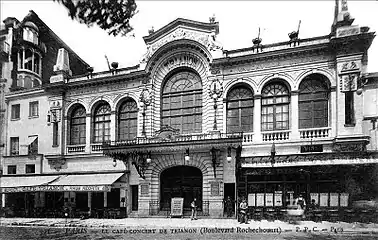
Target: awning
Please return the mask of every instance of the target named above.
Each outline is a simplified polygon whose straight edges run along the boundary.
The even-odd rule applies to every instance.
[[[32,144],[38,137],[39,136],[32,136],[27,139],[27,144],[26,145],[28,146]]]
[[[20,177],[16,176],[12,176],[10,177],[1,177],[0,180],[0,188],[1,192],[29,192],[34,187],[46,185],[55,180],[60,176],[22,176]]]
[[[73,175],[69,175],[61,176],[60,178],[53,182],[48,185],[50,186],[74,186],[78,187],[85,186],[89,187],[98,186],[109,186],[119,179],[124,173],[102,173],[100,174],[89,174]],[[86,191],[91,191],[89,190],[83,190]]]
[[[85,174],[71,175],[49,176],[42,176],[20,177],[11,177],[1,178],[0,181],[1,191],[5,193],[18,192],[28,192],[47,191],[51,192],[60,191],[73,191],[96,192],[111,192],[111,185],[121,177],[125,173],[100,173],[98,174]]]

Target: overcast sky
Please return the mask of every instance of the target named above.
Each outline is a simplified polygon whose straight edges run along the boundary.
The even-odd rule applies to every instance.
[[[299,19],[301,23],[299,38],[307,38],[321,36],[329,34],[333,20],[335,2],[333,0],[321,1],[210,1],[137,1],[139,13],[133,18],[131,22],[134,28],[135,37],[117,37],[109,36],[106,32],[95,26],[90,28],[70,19],[65,8],[52,0],[36,1],[26,1],[0,0],[1,8],[0,16],[2,21],[7,17],[15,17],[20,21],[27,15],[29,10],[34,10],[43,21],[70,47],[83,59],[97,71],[103,71],[108,69],[104,54],[108,56],[110,62],[117,61],[120,68],[138,64],[146,49],[142,36],[148,35],[148,30],[153,26],[157,30],[177,18],[185,18],[198,21],[207,22],[214,13],[221,28],[217,40],[222,43],[225,50],[229,50],[250,47],[252,44],[251,40],[257,36],[259,26],[262,30],[261,37],[264,45],[288,40],[288,33],[297,29]],[[350,14],[355,19],[354,24],[362,26],[369,26],[371,31],[377,32],[378,28],[378,1],[347,1]],[[378,72],[378,39],[374,40],[369,50],[368,72]]]

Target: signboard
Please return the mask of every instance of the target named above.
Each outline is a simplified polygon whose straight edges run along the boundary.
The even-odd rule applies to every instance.
[[[1,189],[3,193],[24,192],[76,192],[109,192],[111,191],[111,187],[107,185],[98,185],[96,186],[37,186],[19,187],[5,188],[1,188]]]
[[[140,185],[141,187],[141,195],[144,196],[148,195],[149,193],[149,184],[142,184]]]
[[[182,198],[172,198],[171,201],[171,216],[183,216],[183,203],[184,199]]]
[[[322,207],[328,207],[328,193],[320,193],[320,198],[319,205]]]
[[[264,193],[257,193],[256,196],[256,206],[264,206]]]
[[[254,206],[252,207],[256,206],[256,202],[255,197],[256,195],[254,193],[250,193],[249,195],[248,193],[248,206]]]
[[[273,193],[266,193],[265,200],[265,206],[273,206]]]
[[[348,205],[349,194],[347,193],[340,193],[340,207],[347,207]]]
[[[312,152],[323,152],[323,145],[304,145],[303,147],[302,145],[300,149],[301,153]]]
[[[337,193],[330,193],[330,206],[333,207],[338,207],[339,203],[339,194]]]
[[[313,200],[315,200],[315,204],[319,204],[319,194],[317,193],[310,193],[310,202]]]
[[[282,206],[282,193],[280,192],[275,192],[274,197],[274,206]]]
[[[209,192],[211,192],[211,196],[219,196],[219,191],[220,193],[219,186],[219,182],[210,182],[211,191]]]

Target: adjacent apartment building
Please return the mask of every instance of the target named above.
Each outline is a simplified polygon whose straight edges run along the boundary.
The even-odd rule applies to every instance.
[[[224,215],[224,199],[230,197],[235,203],[246,197],[255,217],[264,217],[269,213],[288,207],[300,193],[309,201],[313,199],[324,209],[349,209],[356,200],[370,200],[378,195],[377,162],[378,75],[367,72],[368,50],[375,36],[367,27],[354,25],[345,1],[336,1],[335,18],[329,35],[300,40],[297,32],[291,33],[287,42],[264,44],[260,38],[253,39],[251,47],[226,51],[216,40],[220,25],[213,17],[206,23],[180,18],[143,38],[148,48],[138,65],[120,69],[115,61],[110,71],[96,73],[58,38],[33,12],[20,23],[8,24],[8,34],[33,25],[40,31],[38,44],[32,44],[32,64],[29,70],[28,48],[10,44],[8,67],[3,73],[11,89],[5,96],[4,144],[1,185],[4,212],[15,215],[39,215],[58,216],[66,211],[73,215],[89,214],[94,217],[113,217],[167,215],[176,213],[175,200],[182,206],[184,216],[188,211],[192,200],[196,197],[200,214],[216,218]],[[40,43],[50,43],[56,40],[56,47],[45,53],[38,47]],[[27,78],[39,80],[34,86],[34,80],[27,86]],[[50,41],[42,41],[45,34],[49,36]]]

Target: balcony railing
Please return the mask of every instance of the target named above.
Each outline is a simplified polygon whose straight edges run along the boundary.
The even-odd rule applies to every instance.
[[[243,143],[249,143],[253,142],[253,133],[243,133]]]
[[[67,153],[76,153],[85,152],[85,144],[83,145],[68,145],[67,148]]]
[[[277,141],[288,140],[290,135],[290,130],[284,130],[280,131],[264,132],[262,132],[262,140],[263,142],[268,141]]]
[[[203,134],[183,135],[179,135],[173,136],[169,138],[159,138],[161,137],[153,138],[147,138],[139,137],[135,139],[131,140],[116,141],[114,145],[131,145],[146,144],[150,144],[166,142],[178,142],[199,141],[204,140],[225,139],[241,138],[244,135],[241,133],[222,133],[218,132],[220,133],[207,133]]]
[[[300,138],[303,139],[321,138],[325,138],[329,137],[330,132],[331,128],[327,127],[325,128],[317,128],[301,129],[299,130],[300,134]]]
[[[91,152],[102,152],[103,148],[103,147],[102,143],[94,143],[92,144],[91,145]]]

